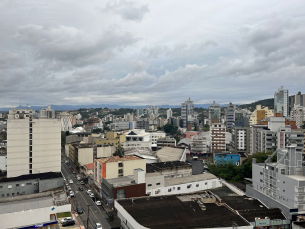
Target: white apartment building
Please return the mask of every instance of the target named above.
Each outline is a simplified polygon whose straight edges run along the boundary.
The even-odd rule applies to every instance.
[[[57,119],[37,119],[31,117],[33,113],[32,109],[10,109],[7,124],[7,177],[14,177],[27,174],[32,174],[50,172],[61,172],[61,122]]]
[[[61,119],[61,131],[71,131],[72,129],[72,115],[70,115],[70,114],[66,112],[63,112],[59,114],[59,118]]]
[[[210,127],[211,129],[211,144],[210,149],[211,147],[211,152],[222,151],[226,151],[226,128],[224,124],[222,123],[212,123]]]
[[[150,133],[150,137],[152,144],[152,146],[157,147],[157,140],[161,138],[164,138],[166,136],[165,132],[161,131],[155,131],[157,132],[152,132]]]
[[[167,120],[171,118],[173,115],[171,108],[167,110]]]
[[[305,107],[299,105],[295,105],[291,112],[291,116],[296,123],[297,128],[301,128],[301,125],[302,127],[304,120],[305,122]]]
[[[43,108],[40,110],[39,111],[39,118],[55,118],[55,111],[51,109],[50,105],[49,104],[47,108]]]
[[[206,138],[199,134],[191,137],[190,144],[191,152],[192,154],[196,154],[200,152],[202,154],[208,153],[207,152],[207,142]]]

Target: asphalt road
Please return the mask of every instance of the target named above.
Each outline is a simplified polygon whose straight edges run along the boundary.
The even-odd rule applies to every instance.
[[[95,228],[96,223],[100,223],[102,225],[103,229],[111,229],[111,227],[108,222],[106,218],[108,218],[107,214],[106,213],[101,206],[97,206],[90,196],[86,193],[87,189],[84,185],[80,185],[79,181],[77,180],[76,175],[71,172],[68,165],[64,163],[62,163],[62,173],[66,179],[67,183],[71,179],[73,180],[73,184],[68,184],[71,188],[75,195],[76,196],[71,198],[74,204],[72,204],[73,210],[75,210],[76,212],[75,205],[79,204],[82,206],[84,213],[83,213],[79,215],[83,222],[85,227],[88,228],[88,229]],[[82,186],[85,190],[79,192],[78,187]],[[89,213],[89,216],[89,226],[87,227],[87,217]],[[88,211],[88,205],[90,205],[89,208],[89,212]],[[74,167],[74,171],[76,171],[75,169]]]

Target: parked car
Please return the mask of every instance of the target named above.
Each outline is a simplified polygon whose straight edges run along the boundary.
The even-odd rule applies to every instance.
[[[73,220],[68,220],[62,223],[62,226],[68,226],[75,225],[75,221],[72,219]]]
[[[96,204],[96,205],[100,206],[101,204],[101,202],[99,200],[95,202]]]
[[[83,191],[83,187],[79,187],[79,191]]]
[[[71,197],[74,197],[74,193],[75,192],[71,191],[69,193]]]
[[[69,181],[70,184],[73,184],[73,180],[71,178]]]
[[[91,193],[88,195],[92,198],[94,198],[95,197],[93,193]]]
[[[79,182],[81,183],[79,184],[84,185],[84,182],[82,181]]]
[[[88,189],[86,192],[88,195],[92,194],[91,190]]]
[[[67,186],[68,191],[71,191],[72,190],[70,186]]]
[[[78,176],[77,175],[77,180],[80,181],[82,179]]]
[[[103,229],[102,225],[100,223],[96,223],[96,229]]]
[[[63,219],[60,221],[62,223],[68,220],[73,220],[73,218],[71,217],[67,217]]]
[[[72,172],[73,174],[77,174],[76,173],[73,169]]]
[[[83,210],[81,206],[79,204],[76,208],[77,213],[79,214],[83,213]]]

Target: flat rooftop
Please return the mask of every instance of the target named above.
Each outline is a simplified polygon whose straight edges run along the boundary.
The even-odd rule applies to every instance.
[[[168,161],[166,162],[162,162],[146,164],[146,173],[150,173],[157,172],[167,169],[175,169],[180,167],[184,167],[186,166],[191,168],[193,166],[190,163],[181,161]]]
[[[171,186],[175,185],[184,184],[188,183],[201,181],[213,179],[217,179],[218,178],[214,175],[209,173],[205,173],[207,174],[194,175],[183,177],[173,178],[169,179],[165,179],[165,186]]]
[[[301,181],[305,181],[305,176],[301,175],[288,175],[286,176],[295,180]]]
[[[120,205],[140,224],[145,227],[154,229],[155,228],[207,228],[228,227],[232,227],[233,223],[239,226],[248,226],[249,224],[241,217],[228,209],[224,206],[218,206],[214,203],[203,203],[207,210],[202,210],[197,201],[182,201],[181,197],[188,195],[180,195],[178,196],[148,197],[117,200]]]
[[[143,159],[137,156],[131,155],[125,155],[121,157],[117,156],[113,156],[105,158],[103,158],[95,159],[101,163],[108,163],[115,162],[126,161],[137,160],[141,160]]]
[[[43,180],[47,179],[58,178],[62,177],[62,176],[61,172],[48,172],[46,173],[30,174],[18,176],[19,177],[4,178],[0,179],[0,182],[4,182],[19,181],[23,180],[38,179]]]

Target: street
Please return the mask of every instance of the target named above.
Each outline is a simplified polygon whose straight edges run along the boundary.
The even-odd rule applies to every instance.
[[[86,193],[87,189],[86,185],[82,185],[81,186],[80,181],[77,180],[76,175],[71,172],[68,165],[64,163],[62,163],[62,173],[75,195],[75,197],[71,197],[72,204],[72,208],[75,212],[76,210],[76,206],[80,204],[83,209],[84,213],[80,214],[79,215],[79,216],[83,222],[84,226],[87,228],[95,228],[96,227],[96,223],[100,223],[103,227],[103,229],[111,229],[111,227],[108,222],[107,220],[108,216],[101,206],[97,206],[90,196]],[[87,217],[89,213],[89,216],[89,227],[87,227]],[[84,190],[79,192],[78,187],[82,186]],[[73,184],[70,184],[69,181],[71,179],[73,180]],[[88,204],[89,206],[89,212],[88,211]],[[75,169],[74,167],[74,171],[76,171]]]

